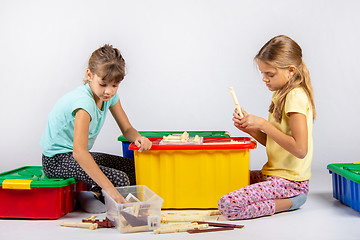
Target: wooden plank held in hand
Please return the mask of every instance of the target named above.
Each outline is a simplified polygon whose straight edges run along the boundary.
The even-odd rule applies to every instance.
[[[245,117],[243,115],[239,104],[235,93],[233,88],[231,86],[229,89],[230,91],[235,104],[241,118]]]

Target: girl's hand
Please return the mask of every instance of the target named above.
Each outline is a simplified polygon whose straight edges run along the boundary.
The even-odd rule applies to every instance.
[[[262,130],[262,127],[265,120],[266,122],[266,120],[260,117],[258,117],[254,115],[249,114],[245,111],[242,109],[241,108],[244,117],[242,119],[239,115],[237,110],[235,108],[235,111],[233,115],[234,116],[233,118],[234,124],[238,129],[247,133],[249,133],[252,131],[258,130]]]
[[[134,143],[139,149],[138,152],[141,152],[146,151],[150,149],[152,145],[152,143],[148,138],[141,136],[135,140]]]
[[[106,189],[104,189],[106,192],[111,198],[115,200],[115,202],[116,202],[120,204],[129,202],[117,191],[118,190],[114,187],[110,188],[105,190]]]
[[[235,110],[233,114],[233,119],[232,119],[234,122],[234,126],[238,128],[238,129],[247,133],[249,133],[246,129],[241,126],[241,119],[243,118],[241,118],[237,109],[236,107]],[[247,115],[247,114],[241,107],[241,110],[243,114],[243,116]]]

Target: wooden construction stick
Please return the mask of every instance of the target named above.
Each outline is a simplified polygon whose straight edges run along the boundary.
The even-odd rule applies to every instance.
[[[97,223],[79,222],[59,222],[60,226],[69,227],[85,228],[89,228],[91,230],[97,229],[98,225]]]
[[[177,136],[169,135],[167,136],[163,136],[164,139],[169,140],[179,140],[177,141],[181,140],[181,136]]]
[[[192,223],[204,224],[208,224],[209,226],[213,226],[218,228],[201,229],[191,230],[186,231],[189,233],[199,233],[210,232],[221,231],[230,230],[234,230],[234,228],[239,228],[239,229],[244,227],[244,225],[227,224],[225,223],[211,222],[197,221]]]
[[[181,139],[182,138],[175,139],[164,137],[163,140],[164,138],[164,142],[170,142],[177,143],[186,142]]]
[[[207,213],[209,216],[220,215],[221,215],[219,210],[209,210]]]
[[[194,139],[193,137],[193,142],[200,142],[201,138],[197,135],[195,135]]]
[[[234,230],[234,228],[230,227],[221,227],[219,228],[215,228],[205,229],[201,229],[187,230],[188,233],[199,233],[210,232],[223,231],[230,230]]]
[[[162,213],[161,216],[165,216],[163,217],[170,216],[203,216],[208,216],[221,215],[219,210],[207,210],[209,211],[193,212],[184,211],[176,212],[172,212]]]
[[[239,229],[244,227],[244,225],[229,224],[225,223],[212,222],[200,221],[196,221],[192,223],[204,224],[208,224],[210,226],[220,227],[224,227],[239,228]]]
[[[83,219],[86,220],[95,220],[97,216],[98,215],[91,215],[90,217]]]
[[[134,216],[137,217],[139,216],[140,204],[135,204],[133,207],[134,212]]]
[[[209,225],[207,224],[203,224],[192,223],[188,224],[176,224],[158,228],[158,229],[153,230],[154,234],[171,233],[181,232],[185,232],[189,230],[196,230],[205,229],[209,227]]]
[[[243,115],[239,104],[233,88],[231,86],[229,89],[231,93],[233,99],[235,103],[237,109],[241,118],[243,118]]]
[[[149,231],[149,227],[148,225],[140,226],[133,227],[129,225],[126,226],[121,228],[120,228],[122,233],[140,232]]]
[[[94,219],[88,218],[82,219],[82,222],[85,223],[85,222],[90,223],[97,223],[97,228],[110,228],[114,227],[114,226],[110,220],[106,217],[105,219],[101,221],[98,219]]]
[[[189,140],[189,134],[185,131],[181,136],[181,141],[186,142]]]
[[[189,142],[189,133],[187,133],[186,131],[180,135],[173,135],[163,136],[163,141],[166,142]]]
[[[205,221],[205,217],[201,216],[202,215],[194,216],[179,216],[173,215],[175,216],[171,216],[161,217],[161,221],[162,223],[175,222],[186,222],[201,221]]]

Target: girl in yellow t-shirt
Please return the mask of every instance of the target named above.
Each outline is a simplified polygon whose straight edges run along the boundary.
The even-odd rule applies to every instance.
[[[266,146],[268,161],[263,167],[261,171],[251,171],[250,185],[246,187],[227,194],[220,199],[218,205],[220,212],[229,220],[254,218],[273,214],[279,212],[297,209],[305,203],[309,187],[308,183],[311,176],[311,164],[313,153],[312,124],[316,114],[312,88],[308,70],[302,58],[302,50],[296,42],[287,36],[281,35],[273,38],[263,46],[255,57],[259,69],[263,75],[263,81],[270,91],[274,92],[270,107],[268,120],[249,114],[242,109],[243,117],[240,117],[236,109],[233,115],[234,125],[239,129],[249,134],[261,144]]]

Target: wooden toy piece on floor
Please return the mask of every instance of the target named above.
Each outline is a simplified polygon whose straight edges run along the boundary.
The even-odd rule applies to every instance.
[[[211,216],[220,215],[220,212],[217,210],[209,210],[211,211],[199,212],[183,212],[185,211],[175,212],[163,213],[161,216],[161,223],[176,222],[185,222],[204,221],[209,220],[210,215]]]
[[[121,232],[124,233],[129,233],[140,232],[144,232],[149,231],[149,226],[147,225],[142,226],[132,227],[129,225],[126,226],[121,228]]]
[[[163,216],[169,215],[174,216],[208,216],[221,215],[219,210],[211,210],[207,211],[195,212],[184,211],[172,212],[168,212],[161,215]]]
[[[176,222],[187,222],[199,221],[203,221],[207,220],[203,217],[195,216],[168,216],[164,217],[161,217],[161,223]]]
[[[215,228],[201,229],[187,230],[188,233],[199,233],[210,232],[223,231],[230,230],[234,230],[234,228],[230,227],[223,227],[219,228]]]
[[[217,216],[221,213],[217,210],[209,210],[211,211],[193,212],[184,211],[176,212],[171,212],[162,214],[161,223],[182,222],[187,222],[193,220],[191,223],[174,224],[170,224],[154,230],[154,234],[165,233],[169,233],[182,232],[186,231],[189,233],[200,233],[233,230],[236,228],[243,228],[245,225],[239,225],[206,221],[202,220],[210,217],[211,216]],[[214,227],[209,229],[209,226]]]
[[[179,232],[185,232],[189,230],[196,230],[205,229],[209,227],[209,225],[207,224],[189,223],[187,224],[175,224],[158,228],[153,231],[154,234],[174,233]]]
[[[196,221],[196,223],[201,224],[208,224],[209,226],[222,227],[227,227],[238,228],[240,229],[244,227],[244,225],[231,224],[223,223],[214,222],[200,221]]]
[[[174,212],[170,212],[162,214],[163,215],[180,216],[207,216],[220,215],[220,211],[218,210],[208,210],[210,211],[194,212],[182,211]]]
[[[84,220],[88,220],[92,221],[96,219],[97,215],[93,214],[95,215],[91,215],[90,217],[83,219],[83,221],[84,223]]]
[[[193,230],[189,230],[186,232],[191,233],[197,233],[214,232],[219,231],[234,230],[234,228],[238,228],[239,229],[244,227],[244,225],[239,225],[222,223],[210,222],[206,222],[198,221],[193,223],[203,224],[207,224],[210,226],[216,227],[216,228],[198,229]]]
[[[210,216],[219,215],[221,215],[220,211],[218,210],[210,210],[206,213]]]
[[[85,222],[60,222],[59,225],[64,227],[68,227],[85,228],[89,228],[90,230],[94,230],[98,228],[98,224],[97,223]]]
[[[108,218],[103,219],[105,220],[100,221],[99,219],[95,219],[96,217],[96,215],[93,215],[89,217],[82,220],[83,223],[96,223],[98,228],[110,228],[114,227],[114,226]]]

